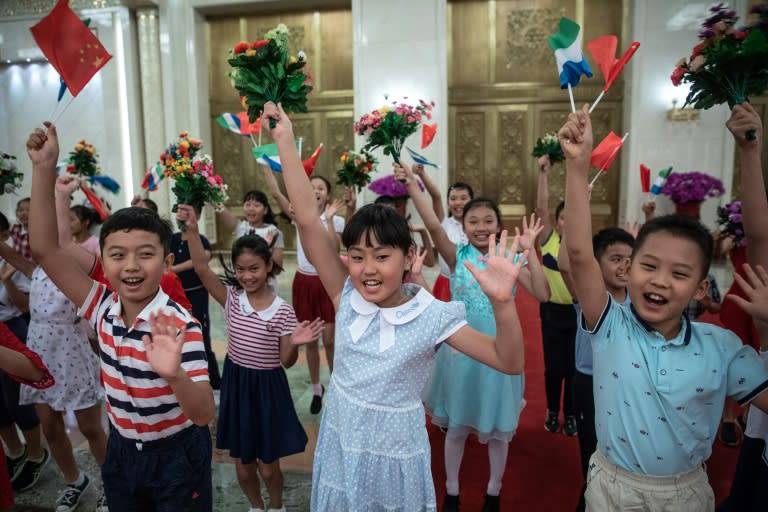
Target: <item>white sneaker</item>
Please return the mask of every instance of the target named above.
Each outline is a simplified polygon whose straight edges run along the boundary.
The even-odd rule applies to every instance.
[[[90,485],[90,479],[87,475],[83,473],[84,477],[84,482],[79,486],[72,484],[67,485],[56,501],[54,512],[73,512],[78,506],[81,498]]]
[[[95,512],[109,512],[107,501],[103,488],[97,502]]]

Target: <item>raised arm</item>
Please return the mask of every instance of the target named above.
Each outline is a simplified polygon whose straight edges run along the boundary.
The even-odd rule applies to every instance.
[[[37,265],[35,262],[28,260],[10,246],[5,243],[0,242],[0,258],[4,259],[7,262],[30,279],[32,278],[32,274]]]
[[[510,374],[522,373],[524,366],[524,347],[522,331],[516,309],[512,291],[523,264],[529,253],[525,250],[515,262],[515,257],[519,247],[517,237],[513,243],[508,255],[504,255],[507,239],[507,231],[502,231],[498,249],[489,253],[486,268],[482,270],[477,268],[468,261],[464,264],[472,274],[492,304],[497,329],[495,338],[482,334],[467,326],[461,328],[447,339],[448,344],[476,360],[502,372]],[[488,247],[496,247],[495,236],[491,235]]]
[[[267,190],[271,197],[277,201],[282,212],[293,219],[292,208],[289,200],[282,192],[273,171],[266,166],[261,166]]]
[[[225,305],[227,296],[227,289],[216,274],[209,267],[209,257],[204,248],[200,237],[197,219],[194,209],[189,205],[178,205],[179,216],[179,220],[183,220],[186,225],[187,241],[190,254],[190,259],[193,269],[200,279],[206,289],[216,301],[223,306]]]
[[[357,199],[355,189],[354,187],[345,187],[343,195],[343,200],[345,208],[345,213],[344,217],[345,221],[345,225],[349,223],[352,217],[356,211],[356,207]]]
[[[33,256],[60,290],[73,302],[79,306],[83,304],[92,286],[92,281],[75,258],[59,246],[55,207],[53,199],[56,176],[55,168],[59,153],[59,148],[56,127],[50,123],[46,122],[47,133],[39,128],[32,133],[27,142],[27,151],[32,163],[32,188],[30,209],[36,213],[30,216],[29,229],[30,246]]]
[[[80,180],[76,176],[68,175],[57,177],[55,187],[55,199],[57,223],[59,236],[59,244],[62,249],[67,251],[78,263],[84,272],[90,273],[95,263],[96,256],[74,241],[71,232],[69,218],[72,194],[80,188]]]
[[[449,239],[447,234],[440,221],[431,207],[428,200],[419,187],[415,177],[408,166],[403,163],[398,164],[393,164],[395,177],[400,181],[404,181],[408,189],[409,194],[425,226],[429,232],[436,247],[438,252],[443,258],[453,273],[456,262],[456,245]]]
[[[549,156],[545,155],[537,159],[537,163],[539,171],[537,185],[537,199],[535,212],[542,222],[542,233],[539,237],[538,242],[541,243],[549,237],[552,233],[553,225],[550,219],[549,206],[548,179],[548,171],[551,167]]]
[[[529,255],[526,266],[521,270],[518,280],[535,299],[540,302],[548,302],[550,298],[550,291],[549,284],[544,274],[542,266],[535,251],[535,243],[543,228],[541,219],[537,217],[535,213],[531,213],[530,221],[523,216],[523,231],[521,235],[519,228],[515,227],[516,238],[518,238],[521,250],[527,250]]]
[[[278,123],[271,130],[272,137],[276,141],[283,169],[283,176],[290,201],[294,206],[294,219],[306,254],[317,270],[320,278],[335,307],[338,307],[339,301],[348,272],[323,227],[317,212],[315,196],[295,146],[295,140],[290,119],[280,107],[272,103],[267,103],[262,120],[262,129],[270,129],[268,120],[273,119]]]
[[[577,295],[575,292],[573,280],[571,274],[570,262],[567,251],[565,236],[562,235],[557,259],[558,269],[568,290],[574,301],[578,301]]]
[[[750,104],[746,102],[734,107],[730,118],[727,122],[727,126],[733,135],[741,165],[741,185],[742,219],[745,233],[748,241],[747,248],[747,259],[752,265],[760,264],[768,268],[768,203],[762,172],[761,161],[762,122],[758,114]],[[750,130],[754,130],[756,134],[755,140],[747,140],[746,133]]]
[[[224,208],[216,211],[217,216],[222,223],[224,227],[227,232],[234,232],[239,222],[239,220],[232,213],[228,208]]]
[[[588,180],[589,164],[593,143],[593,134],[587,104],[580,111],[570,114],[568,120],[559,132],[559,138],[566,157],[566,201],[568,212],[565,218],[565,235],[568,241],[567,247],[574,287],[579,298],[583,314],[589,328],[594,328],[605,307],[608,297],[598,262],[594,257],[592,245],[592,222],[588,194]]]
[[[435,182],[430,177],[423,164],[413,164],[412,169],[413,173],[421,180],[432,201],[432,208],[439,221],[442,222],[445,217],[441,193]]]

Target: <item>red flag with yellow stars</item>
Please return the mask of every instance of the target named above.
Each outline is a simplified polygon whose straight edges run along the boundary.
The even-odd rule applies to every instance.
[[[112,57],[93,33],[69,7],[69,0],[59,0],[50,13],[37,24],[30,29],[41,51],[58,72],[73,96],[77,95],[90,80]]]

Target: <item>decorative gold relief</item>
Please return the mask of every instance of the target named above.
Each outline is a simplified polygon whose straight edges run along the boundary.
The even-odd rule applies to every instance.
[[[523,162],[528,162],[528,146],[526,138],[526,129],[527,113],[523,111],[508,111],[499,113],[498,129],[499,133],[498,158],[498,179],[497,186],[498,194],[496,199],[499,204],[524,203],[524,192],[527,188],[526,177],[526,166]]]
[[[508,68],[532,62],[537,62],[554,67],[554,58],[551,50],[547,43],[547,37],[553,33],[553,27],[557,27],[558,21],[566,12],[562,6],[558,8],[530,9],[513,10],[507,13],[506,29],[505,33],[506,63]]]
[[[480,193],[484,188],[485,160],[485,149],[484,145],[485,129],[485,112],[468,111],[456,113],[453,125],[456,135],[455,140],[452,145],[453,153],[451,160],[451,181],[463,181],[468,183]]]
[[[323,173],[334,185],[336,181],[335,173],[337,169],[340,156],[343,152],[354,148],[354,132],[353,128],[354,120],[351,111],[342,117],[329,118],[326,123],[326,128],[325,132],[327,137],[326,146],[324,149],[323,168],[326,172]]]

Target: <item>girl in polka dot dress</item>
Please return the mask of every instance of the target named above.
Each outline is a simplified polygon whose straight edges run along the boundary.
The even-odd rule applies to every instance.
[[[269,130],[269,119],[277,121],[271,133],[279,149],[288,196],[296,208],[296,222],[309,260],[314,263],[336,310],[337,340],[336,363],[329,387],[314,459],[311,510],[340,512],[393,511],[435,511],[436,503],[430,465],[430,449],[420,394],[431,370],[437,346],[442,342],[506,373],[521,373],[524,360],[522,332],[511,292],[523,264],[503,255],[490,254],[485,270],[466,265],[490,299],[496,315],[498,337],[484,335],[466,325],[463,303],[443,303],[415,284],[403,284],[403,277],[414,261],[414,247],[406,220],[393,209],[377,205],[365,205],[351,219],[341,236],[349,257],[348,265],[342,264],[321,225],[313,205],[313,193],[295,148],[291,122],[281,108],[271,103],[266,105],[262,129]],[[507,242],[506,231],[499,238],[502,248]],[[517,251],[518,241],[513,241],[511,255]]]

